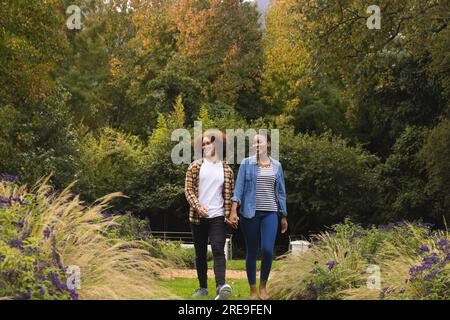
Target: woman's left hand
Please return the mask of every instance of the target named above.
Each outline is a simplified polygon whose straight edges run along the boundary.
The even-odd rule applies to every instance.
[[[287,217],[286,219],[286,217],[282,217],[281,220],[281,233],[283,234],[287,231],[288,227]]]

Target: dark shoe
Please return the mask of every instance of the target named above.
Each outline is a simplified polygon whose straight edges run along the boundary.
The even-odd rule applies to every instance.
[[[206,296],[210,293],[208,293],[208,289],[206,288],[198,288],[192,296],[194,298],[203,297],[201,296]]]

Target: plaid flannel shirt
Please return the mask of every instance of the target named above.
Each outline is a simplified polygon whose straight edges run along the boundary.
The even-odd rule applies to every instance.
[[[198,193],[199,179],[200,169],[204,159],[199,159],[191,163],[186,173],[185,186],[185,195],[190,207],[189,212],[189,219],[190,223],[195,224],[200,224],[200,217],[198,214],[197,210],[200,206],[198,198]],[[224,159],[223,163],[224,177],[224,186],[223,191],[224,205],[225,219],[231,214],[231,200],[232,194],[234,187],[234,175],[233,171]]]

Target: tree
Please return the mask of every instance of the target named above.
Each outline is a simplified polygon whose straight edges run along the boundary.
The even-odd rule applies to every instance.
[[[302,102],[301,95],[304,90],[312,84],[312,70],[310,54],[305,45],[304,35],[298,25],[302,23],[302,15],[298,9],[297,1],[293,0],[277,1],[271,5],[266,17],[266,27],[264,35],[264,67],[262,77],[262,92],[263,98],[271,108],[267,111],[271,114],[277,115],[284,113],[288,115],[288,120],[292,120],[292,112],[295,112]]]
[[[179,96],[171,114],[166,115],[159,113],[157,126],[153,131],[148,140],[144,153],[142,165],[138,169],[136,173],[131,179],[131,183],[132,187],[128,194],[133,200],[128,207],[145,216],[150,218],[151,224],[159,226],[166,223],[171,220],[177,222],[179,226],[173,225],[171,230],[178,228],[187,226],[187,213],[188,211],[184,193],[184,183],[185,172],[187,165],[173,164],[171,157],[171,151],[177,142],[171,141],[171,134],[172,130],[177,129],[183,126],[185,122],[184,115],[185,114],[181,96]]]
[[[52,183],[58,188],[64,187],[75,179],[76,170],[78,134],[73,125],[71,114],[67,102],[70,94],[60,85],[54,88],[45,99],[41,99],[27,105],[28,111],[24,112],[19,108],[11,106],[0,106],[0,149],[0,172],[8,172],[19,176],[23,183],[33,184],[42,177],[52,174]]]
[[[433,207],[434,211],[436,211],[436,219],[440,222],[440,217],[442,216],[446,218],[447,224],[450,220],[450,194],[448,186],[448,181],[450,181],[450,147],[449,143],[450,139],[450,120],[447,118],[442,118],[438,125],[437,125],[429,131],[424,144],[418,153],[418,158],[424,165],[426,169],[428,181],[425,191],[435,200]]]
[[[367,28],[366,23],[370,15],[367,11],[367,2],[356,0],[329,2],[309,0],[296,3],[295,9],[301,12],[302,18],[298,32],[303,35],[303,44],[310,54],[316,77],[324,77],[339,81],[345,89],[344,93],[353,100],[349,106],[347,114],[350,123],[363,143],[367,143],[370,150],[385,158],[389,149],[407,126],[435,125],[439,116],[448,112],[448,61],[445,57],[449,41],[448,18],[442,13],[447,11],[447,3],[440,1],[423,1],[419,2],[412,0],[396,1],[384,0],[377,3],[381,10],[382,17],[381,30]],[[388,139],[380,141],[380,136],[387,132]]]
[[[312,231],[322,229],[324,225],[330,225],[341,221],[346,217],[350,217],[355,221],[366,223],[373,223],[378,221],[378,213],[380,208],[378,183],[376,179],[375,170],[380,160],[366,151],[360,146],[353,147],[345,140],[328,132],[326,132],[319,136],[306,134],[295,134],[293,127],[282,130],[280,140],[280,161],[283,166],[285,176],[290,229],[293,234],[306,234]]]
[[[426,168],[417,155],[422,148],[426,138],[427,130],[420,127],[407,127],[394,144],[391,153],[384,163],[377,168],[377,173],[383,197],[382,200],[384,204],[382,215],[382,219],[391,221],[406,220],[423,220],[442,226],[442,212],[436,208],[434,204],[437,199],[426,192],[428,181]]]
[[[104,126],[118,127],[126,119],[121,119],[122,109],[127,109],[128,103],[125,98],[126,83],[117,81],[117,66],[120,62],[121,57],[127,54],[124,48],[136,31],[131,22],[132,14],[128,9],[128,1],[124,0],[105,3],[96,1],[85,0],[80,5],[83,13],[82,20],[83,29],[79,30],[67,30],[67,36],[70,40],[71,48],[70,53],[65,60],[58,74],[63,84],[71,93],[71,99],[70,104],[77,123],[83,123],[90,130],[98,129]]]
[[[261,61],[261,49],[260,42],[261,34],[258,23],[258,14],[254,5],[235,0],[180,0],[173,6],[172,15],[177,27],[177,34],[176,38],[178,51],[177,60],[177,66],[183,73],[197,80],[202,85],[204,99],[208,102],[218,101],[235,106],[240,94],[246,91],[255,92]]]
[[[0,6],[0,105],[11,105],[17,108],[25,108],[33,102],[48,97],[55,85],[52,73],[59,62],[63,59],[67,44],[64,32],[64,18],[59,9],[58,0],[48,0],[44,1],[1,1]]]

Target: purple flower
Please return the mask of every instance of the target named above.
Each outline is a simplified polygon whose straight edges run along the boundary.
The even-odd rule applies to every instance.
[[[432,279],[432,275],[430,274],[426,274],[428,275],[425,275],[423,279],[425,280],[423,281],[430,281]]]
[[[28,300],[31,298],[31,294],[29,289],[27,289],[25,293],[24,291],[23,298],[23,299]]]
[[[24,221],[25,220],[21,219],[17,222],[17,227],[22,228],[24,227]]]
[[[0,175],[0,180],[6,181],[13,182],[18,180],[18,177],[16,176],[4,173],[3,173],[1,174]]]
[[[423,265],[431,265],[437,263],[439,261],[439,257],[435,254],[430,257],[425,257],[423,260]]]
[[[307,286],[308,289],[315,290],[316,288],[316,286],[312,283],[308,283]]]
[[[50,236],[50,232],[49,228],[46,228],[43,232],[45,238],[48,238]]]
[[[423,244],[420,248],[422,252],[429,252],[429,250],[428,246],[424,245]]]
[[[43,231],[44,236],[46,239],[49,238],[49,237],[53,231],[54,229],[54,225],[51,229],[49,226]]]
[[[325,264],[327,265],[329,270],[331,271],[335,265],[336,263],[333,261],[329,261]]]
[[[15,248],[23,249],[23,244],[21,240],[19,239],[13,239],[8,242],[8,244],[9,246]]]
[[[41,286],[37,286],[36,289],[39,289],[39,293],[42,297],[45,293],[45,291]]]
[[[62,292],[64,290],[64,286],[63,285],[60,281],[57,274],[53,272],[50,272],[49,274],[51,282],[55,285],[58,290]]]
[[[443,251],[445,251],[449,249],[450,249],[450,241],[449,241],[445,239],[441,239],[437,244],[439,249],[440,248]]]
[[[309,272],[312,274],[317,274],[317,269],[313,269]]]
[[[78,300],[78,295],[75,290],[69,290],[69,293],[72,299],[74,300]]]
[[[433,275],[437,275],[441,273],[443,271],[439,270],[433,270],[432,273]]]

